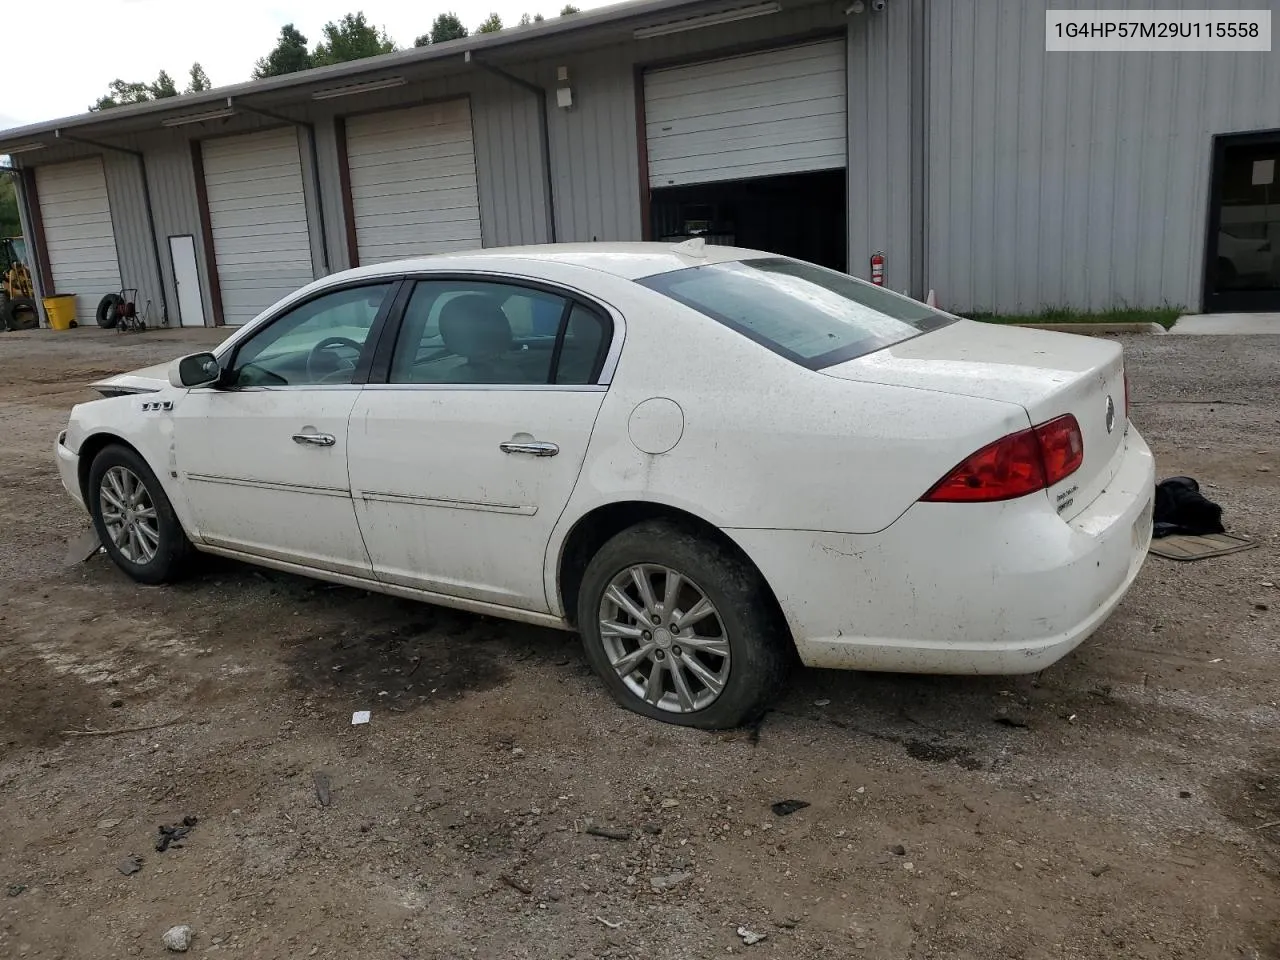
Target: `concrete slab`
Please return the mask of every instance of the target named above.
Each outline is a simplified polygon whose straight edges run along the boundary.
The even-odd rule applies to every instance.
[[[1180,317],[1167,333],[1173,334],[1196,335],[1280,335],[1280,313],[1251,313],[1229,314],[1188,315]]]

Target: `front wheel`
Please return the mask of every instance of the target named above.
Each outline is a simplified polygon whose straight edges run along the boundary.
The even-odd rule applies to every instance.
[[[120,445],[111,445],[100,451],[91,464],[87,492],[94,523],[99,539],[115,564],[133,579],[146,584],[158,584],[172,581],[181,575],[192,552],[192,547],[159,481],[143,459],[133,449]]]
[[[785,628],[759,573],[725,546],[669,521],[649,521],[621,532],[605,544],[587,566],[579,597],[578,624],[590,663],[620,704],[649,718],[712,730],[736,726],[758,715],[780,688],[791,662]]]

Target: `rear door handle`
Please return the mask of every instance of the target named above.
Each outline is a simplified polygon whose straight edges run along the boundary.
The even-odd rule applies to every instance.
[[[300,444],[308,444],[325,447],[333,447],[336,443],[336,439],[333,435],[321,433],[298,433],[291,436],[294,442]]]
[[[512,454],[525,454],[540,457],[550,457],[558,454],[559,448],[556,443],[541,441],[507,441],[499,444],[500,449],[505,453]]]

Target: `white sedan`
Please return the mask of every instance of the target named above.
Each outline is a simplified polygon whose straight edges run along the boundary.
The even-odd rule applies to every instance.
[[[814,667],[940,673],[1029,673],[1054,663],[1094,632],[1126,593],[1143,563],[1151,534],[1154,469],[1150,450],[1130,423],[1121,348],[1111,341],[968,322],[839,273],[772,254],[690,243],[558,245],[441,256],[362,268],[323,278],[281,301],[214,350],[100,383],[106,398],[76,406],[55,450],[65,489],[87,509],[112,561],[143,583],[172,581],[198,550],[379,592],[580,632],[592,665],[621,704],[655,719],[708,728],[738,724],[763,708],[795,658]]]

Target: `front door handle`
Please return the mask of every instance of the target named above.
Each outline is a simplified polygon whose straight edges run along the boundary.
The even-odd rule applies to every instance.
[[[518,453],[541,457],[550,457],[558,454],[559,448],[556,443],[541,441],[507,441],[499,444],[500,449],[505,453],[512,454]]]
[[[333,435],[321,433],[299,433],[292,436],[294,442],[300,444],[308,444],[325,447],[333,447],[336,443],[336,439]]]

